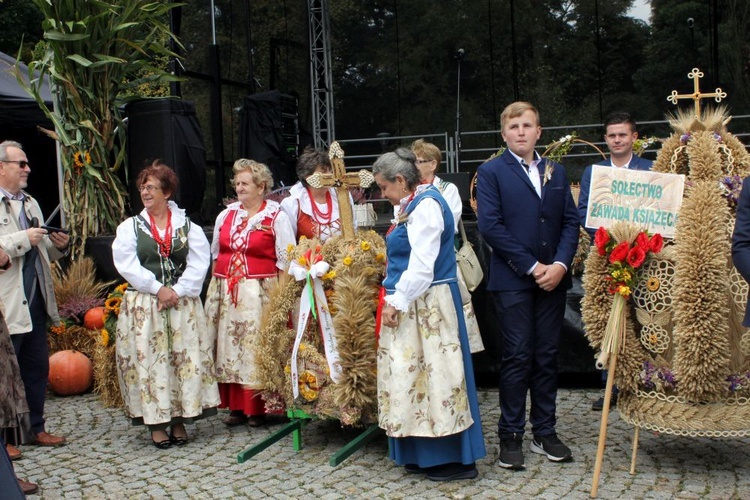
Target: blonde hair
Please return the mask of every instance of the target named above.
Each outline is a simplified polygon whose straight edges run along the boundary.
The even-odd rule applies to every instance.
[[[253,183],[259,186],[264,184],[264,196],[270,194],[273,184],[273,177],[269,169],[265,164],[257,162],[253,160],[244,158],[236,160],[233,166],[233,170],[234,176],[231,180],[232,186],[235,186],[237,176],[241,173],[250,172]]]
[[[527,111],[532,111],[536,118],[536,126],[540,125],[539,111],[529,102],[517,101],[508,105],[503,111],[500,118],[501,130],[503,129],[508,120],[521,116]]]
[[[438,170],[442,160],[442,155],[440,149],[434,144],[427,142],[423,139],[417,139],[411,144],[410,148],[415,155],[429,161],[436,161],[437,165],[436,171]]]

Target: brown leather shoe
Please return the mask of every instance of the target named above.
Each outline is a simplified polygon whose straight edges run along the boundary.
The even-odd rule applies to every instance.
[[[17,460],[22,457],[22,453],[19,449],[14,446],[10,444],[6,444],[6,450],[11,460]]]
[[[63,445],[66,441],[65,437],[59,436],[55,436],[44,431],[37,434],[34,438],[34,444],[41,446],[45,446],[54,447]]]
[[[22,491],[25,495],[29,495],[34,494],[38,492],[39,488],[37,484],[26,481],[25,480],[17,479],[20,487]]]

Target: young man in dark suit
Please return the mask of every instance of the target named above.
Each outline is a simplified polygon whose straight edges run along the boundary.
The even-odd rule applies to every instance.
[[[652,161],[640,157],[633,152],[634,143],[637,139],[636,122],[628,112],[617,111],[607,116],[604,122],[604,138],[610,153],[610,158],[594,165],[637,170],[651,170]],[[582,225],[585,225],[591,183],[592,165],[586,168],[582,176],[577,207]],[[601,411],[604,405],[604,398],[603,396],[592,403],[592,410]],[[610,401],[610,408],[616,406],[618,395],[616,386]],[[593,240],[596,229],[583,227]],[[602,383],[606,385],[607,371],[602,370]]]
[[[497,308],[503,340],[500,374],[500,404],[502,413],[498,426],[501,447],[499,465],[504,468],[523,469],[522,441],[526,422],[526,396],[531,395],[530,420],[534,437],[530,449],[556,462],[571,460],[571,450],[556,435],[557,356],[565,306],[566,290],[570,285],[569,269],[578,243],[579,221],[564,166],[539,157],[534,148],[541,135],[538,110],[527,102],[515,102],[506,107],[501,116],[502,135],[507,145],[505,153],[479,167],[477,185],[478,225],[482,236],[492,249],[488,287]]]

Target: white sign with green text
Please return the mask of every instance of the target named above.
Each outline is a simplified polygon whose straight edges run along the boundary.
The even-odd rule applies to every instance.
[[[684,175],[593,165],[585,227],[595,229],[601,227],[610,228],[616,221],[625,221],[637,224],[651,233],[658,233],[667,238],[673,238],[679,211],[682,203],[685,179]]]

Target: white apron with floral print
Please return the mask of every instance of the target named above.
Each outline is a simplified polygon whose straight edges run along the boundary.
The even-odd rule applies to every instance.
[[[213,345],[216,338],[208,337],[206,319],[199,297],[180,297],[178,306],[162,311],[157,311],[157,299],[155,295],[128,290],[124,295],[118,320],[116,351],[120,386],[128,416],[132,418],[142,417],[145,425],[156,425],[171,421],[175,417],[191,418],[200,417],[205,409],[214,408],[221,404],[213,366]]]
[[[410,305],[408,313],[401,314],[398,328],[383,327],[380,334],[378,354],[378,383],[379,425],[391,437],[440,437],[458,433],[470,427],[473,423],[466,393],[465,373],[458,336],[458,321],[449,284],[434,285]]]
[[[242,278],[236,285],[234,291],[237,299],[235,307],[232,303],[232,297],[228,290],[228,280],[214,277],[209,286],[206,299],[205,311],[208,318],[214,318],[208,325],[210,337],[217,339],[215,368],[218,383],[240,383],[247,389],[260,390],[264,388],[258,377],[256,362],[259,341],[261,318],[264,306],[268,303],[268,288],[277,278],[257,279]]]

